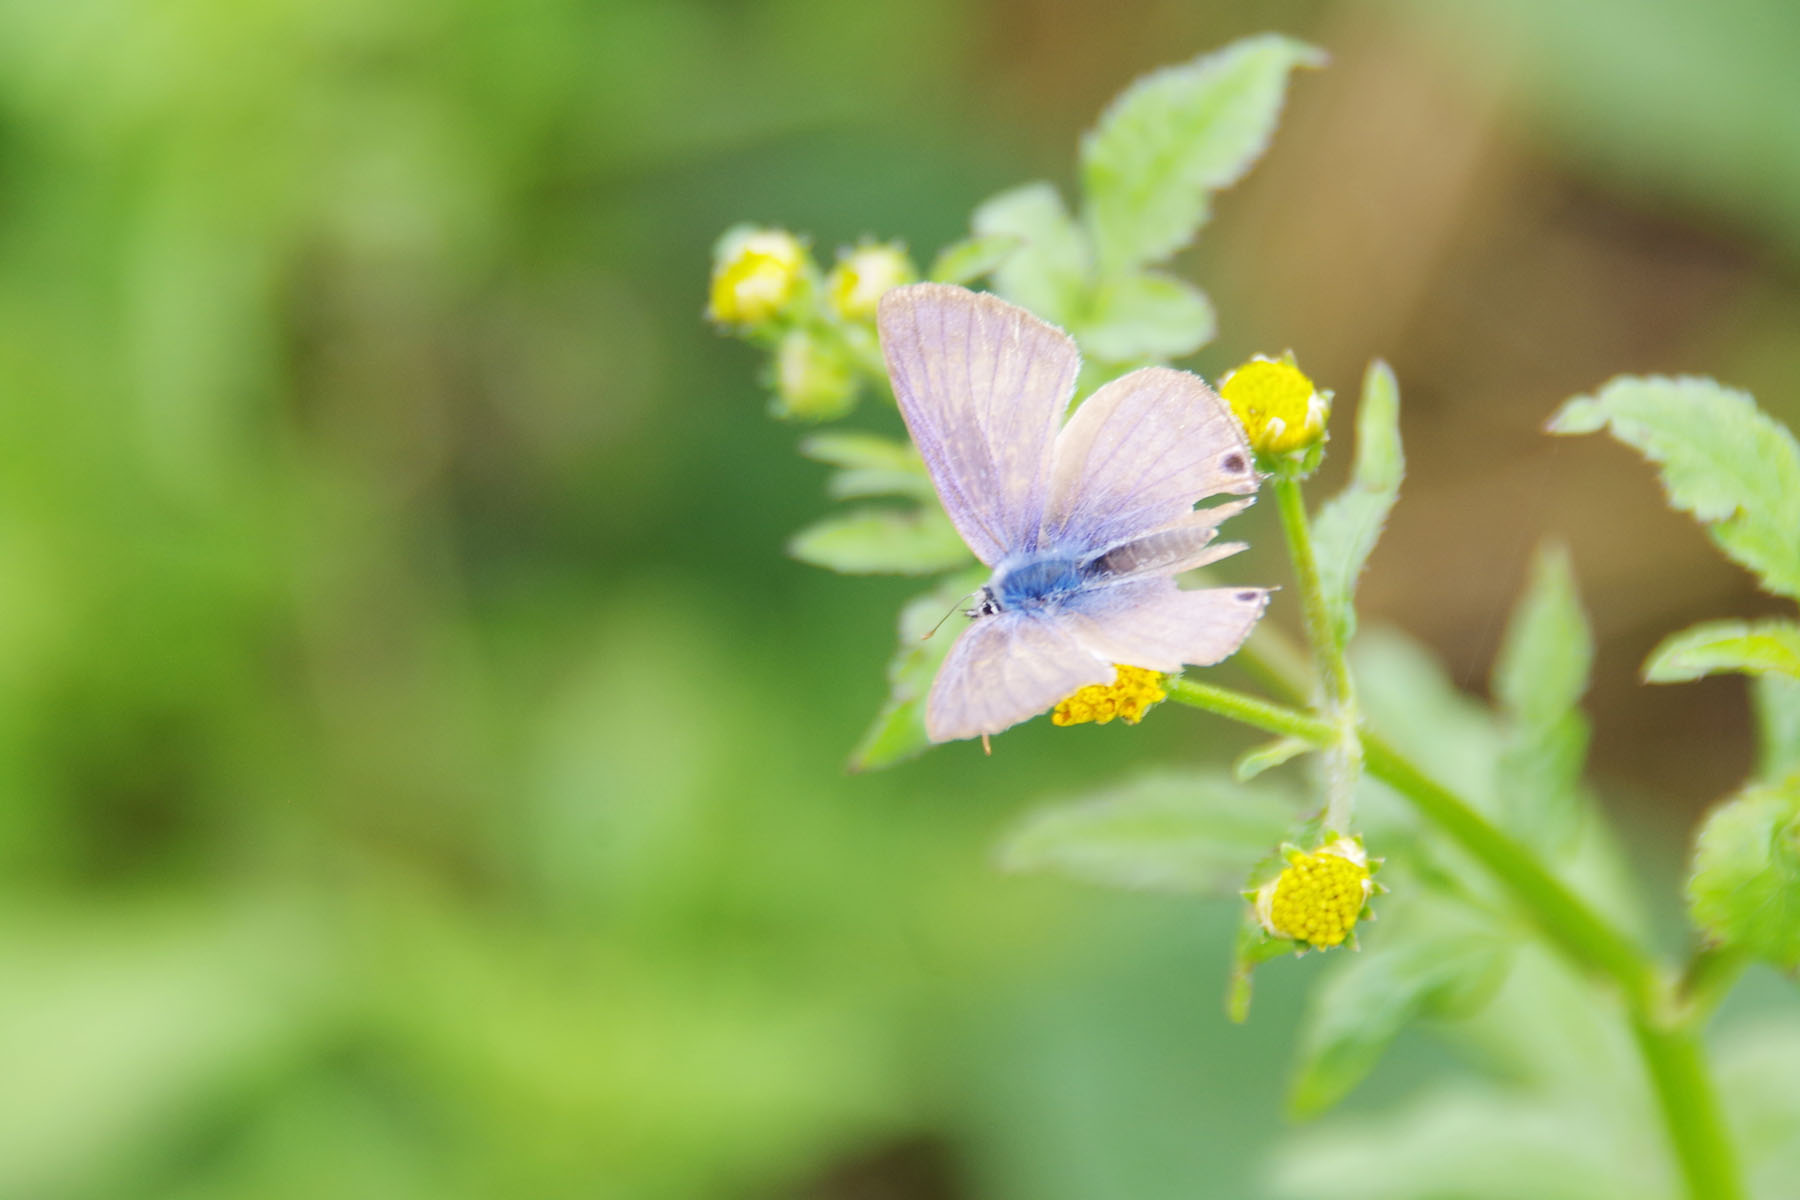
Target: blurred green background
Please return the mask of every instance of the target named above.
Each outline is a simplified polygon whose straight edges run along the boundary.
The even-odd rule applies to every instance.
[[[1800,408],[1800,10],[1784,0],[1164,3],[602,0],[0,0],[0,1197],[739,1197],[1089,1200],[1260,1195],[1306,963],[1265,971],[1252,1025],[1234,1030],[1220,1014],[1228,908],[1099,894],[991,870],[992,840],[1029,802],[1148,758],[1217,761],[1242,742],[1217,723],[1172,712],[1138,730],[1022,728],[985,759],[965,743],[878,777],[847,777],[841,761],[879,701],[903,580],[837,579],[783,558],[784,537],[824,509],[822,473],[765,414],[751,353],[701,323],[711,241],[742,219],[804,230],[824,253],[866,234],[904,238],[922,257],[962,233],[974,203],[1031,177],[1070,183],[1076,137],[1135,74],[1268,28],[1316,41],[1334,65],[1298,78],[1276,146],[1181,263],[1220,308],[1223,335],[1194,365],[1207,373],[1286,347],[1344,396],[1376,353],[1400,373],[1413,477],[1364,590],[1371,614],[1415,630],[1477,691],[1532,546],[1547,533],[1570,542],[1602,642],[1595,695],[1601,780],[1655,886],[1672,893],[1680,846],[1699,810],[1744,775],[1749,743],[1739,682],[1642,689],[1635,667],[1656,638],[1695,619],[1769,608],[1686,520],[1664,513],[1649,469],[1615,445],[1551,443],[1537,429],[1557,402],[1618,372],[1701,371],[1748,389],[1791,423]],[[1375,1108],[1432,1067],[1430,1047],[1413,1043],[1351,1101]],[[1233,568],[1259,580],[1281,570],[1266,552]]]

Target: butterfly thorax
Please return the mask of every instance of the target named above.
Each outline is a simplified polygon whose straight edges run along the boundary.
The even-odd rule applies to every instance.
[[[989,582],[982,590],[981,616],[1003,611],[1030,610],[1055,606],[1082,587],[1083,577],[1079,561],[1061,554],[1036,553],[1010,558],[999,564]]]

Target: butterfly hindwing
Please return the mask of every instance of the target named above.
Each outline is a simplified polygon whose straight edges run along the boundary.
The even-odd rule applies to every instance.
[[[1044,542],[1098,552],[1186,519],[1198,499],[1222,493],[1246,495],[1255,491],[1258,481],[1243,431],[1225,403],[1195,375],[1169,368],[1146,367],[1106,384],[1080,406],[1056,439],[1049,498],[1044,523]]]
[[[1058,619],[1079,644],[1103,660],[1173,673],[1187,664],[1207,666],[1225,659],[1241,645],[1266,606],[1269,592],[1259,588],[1217,588],[1181,590],[1171,577],[1144,578],[1083,593],[1059,611]]]
[[[892,290],[881,299],[878,318],[882,346],[899,408],[951,522],[978,558],[991,567],[1009,554],[1037,548],[1049,483],[1052,444],[1074,389],[1080,361],[1076,345],[1066,334],[996,297],[947,285],[921,284]]]
[[[940,668],[926,703],[927,736],[938,742],[997,733],[1052,706],[1084,686],[1112,681],[1115,668],[1080,643],[1061,622],[1031,613],[1009,612],[977,619],[963,631]]]

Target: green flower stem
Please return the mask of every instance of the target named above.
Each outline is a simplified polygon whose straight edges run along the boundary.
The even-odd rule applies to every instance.
[[[1656,1092],[1690,1198],[1694,1200],[1743,1200],[1747,1196],[1706,1063],[1699,1031],[1682,1023],[1672,1026],[1658,1021],[1642,1009],[1632,1011],[1632,1028]]]
[[[1294,475],[1277,472],[1272,485],[1302,601],[1306,630],[1313,649],[1324,694],[1332,706],[1339,707],[1349,704],[1351,697],[1349,675],[1324,595],[1313,548],[1299,480]]]
[[[1293,737],[1321,746],[1333,745],[1337,736],[1334,724],[1297,709],[1278,704],[1229,689],[1176,676],[1167,682],[1166,689],[1170,699],[1232,719],[1272,733]]]
[[[1448,835],[1486,866],[1549,939],[1581,968],[1603,973],[1619,986],[1692,1200],[1741,1200],[1744,1194],[1697,1030],[1705,1008],[1700,999],[1728,983],[1736,968],[1726,955],[1691,966],[1681,990],[1668,988],[1645,953],[1542,866],[1534,854],[1383,741],[1364,732],[1361,739],[1367,771],[1409,801],[1420,815]],[[1170,698],[1279,735],[1299,738],[1326,749],[1338,745],[1338,724],[1295,709],[1211,685],[1176,678],[1168,686]]]
[[[1330,781],[1324,824],[1329,832],[1352,834],[1355,783],[1364,762],[1350,673],[1319,574],[1299,479],[1290,470],[1277,470],[1272,485],[1302,601],[1305,627],[1311,644],[1328,715],[1334,720],[1336,732],[1331,744]]]
[[[1365,733],[1363,741],[1367,770],[1410,802],[1417,811],[1473,855],[1501,881],[1549,939],[1585,969],[1597,969],[1614,979],[1634,1008],[1648,1003],[1654,993],[1655,973],[1652,964],[1631,938],[1616,929],[1548,871],[1528,848],[1504,832],[1450,790],[1435,782],[1385,742]]]

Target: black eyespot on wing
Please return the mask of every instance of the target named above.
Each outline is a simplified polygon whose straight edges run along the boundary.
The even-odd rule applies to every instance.
[[[1253,590],[1245,590],[1237,593],[1236,598],[1239,602],[1250,603],[1255,602],[1261,598],[1261,593]]]
[[[1247,465],[1243,456],[1235,451],[1231,451],[1221,461],[1221,466],[1226,473],[1233,474],[1240,474],[1246,471]]]

